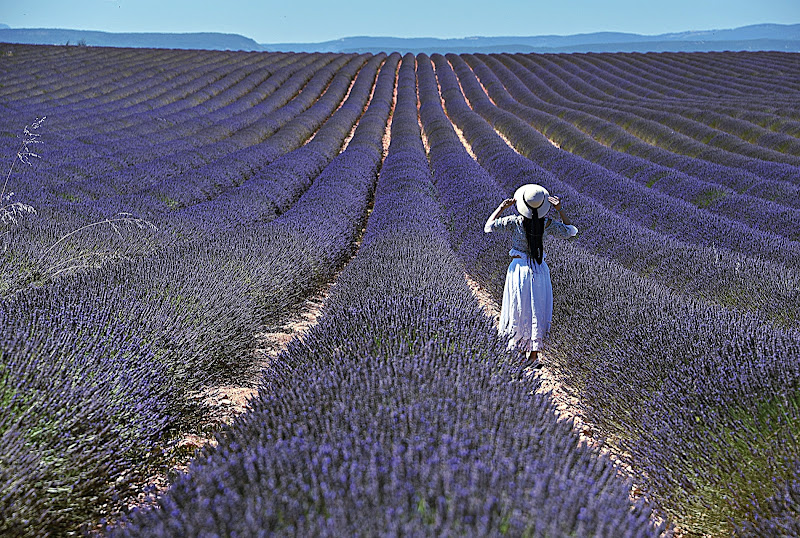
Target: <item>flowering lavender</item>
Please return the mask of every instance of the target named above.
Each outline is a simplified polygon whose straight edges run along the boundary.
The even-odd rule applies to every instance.
[[[778,492],[763,483],[784,484],[791,472],[785,464],[769,463],[796,459],[796,444],[790,441],[796,407],[786,404],[796,384],[798,343],[796,332],[785,333],[764,323],[759,317],[701,304],[694,298],[677,295],[654,279],[629,273],[613,262],[604,262],[581,248],[567,243],[553,260],[553,288],[563,290],[553,316],[565,320],[554,325],[548,358],[567,384],[579,394],[587,416],[629,453],[632,466],[642,470],[641,478],[661,507],[678,517],[683,527],[704,532],[730,532],[732,521],[741,522],[771,513],[754,511],[747,501],[755,497],[766,507],[765,497]],[[559,185],[554,176],[535,166],[526,166],[463,101],[443,56],[433,56],[450,118],[461,127],[479,161],[511,190],[518,181],[537,176],[547,185]],[[576,220],[583,231],[577,244],[586,245],[585,237],[610,226],[611,220],[582,220],[595,211],[590,204],[581,206],[579,192],[568,191],[570,207],[578,206]],[[782,441],[779,446],[754,442],[748,432],[770,432]],[[482,184],[479,174],[469,174],[459,192],[468,193]],[[447,197],[460,196],[452,204],[455,209],[470,198],[451,189]],[[737,471],[753,460],[763,462],[749,474]],[[620,258],[625,245],[620,245],[612,258]],[[631,232],[620,234],[630,246]],[[467,92],[470,79],[460,78]],[[473,248],[466,239],[460,249]],[[644,252],[656,250],[653,242]],[[449,58],[458,69],[458,58]],[[474,216],[476,228],[482,219]]]
[[[146,255],[60,278],[58,286],[46,286],[36,292],[29,289],[4,305],[10,313],[3,321],[4,331],[15,339],[3,347],[16,376],[33,367],[45,371],[59,361],[76,365],[68,372],[80,372],[92,379],[115,379],[115,372],[129,372],[129,386],[116,399],[80,384],[68,393],[58,392],[40,407],[48,414],[84,417],[99,428],[111,422],[99,410],[121,416],[119,425],[102,436],[88,434],[63,444],[57,434],[73,423],[58,419],[52,425],[54,435],[43,438],[30,455],[57,454],[68,446],[94,456],[71,462],[77,475],[95,477],[75,489],[61,464],[47,469],[38,482],[52,485],[48,491],[35,490],[32,483],[17,483],[25,460],[20,459],[3,490],[9,500],[27,509],[9,511],[8,528],[36,535],[51,528],[69,530],[101,511],[116,509],[138,491],[133,487],[158,465],[163,465],[174,449],[169,440],[175,431],[194,430],[202,413],[191,394],[208,385],[237,382],[252,377],[257,367],[254,335],[266,323],[277,324],[309,294],[318,289],[350,253],[361,228],[381,157],[381,141],[389,110],[398,56],[393,56],[378,79],[373,101],[347,150],[328,165],[299,200],[273,224],[267,225],[246,218],[263,210],[260,200],[243,195],[237,200],[240,220],[223,224],[222,220],[188,239],[179,240],[161,228],[155,235],[162,247]],[[357,91],[351,92],[360,116],[383,56],[375,57]],[[339,144],[354,123],[352,110],[332,117],[328,132],[340,131]],[[16,462],[22,437],[3,445],[13,454],[2,458]],[[192,219],[188,211],[174,211],[173,230]],[[35,428],[24,409],[16,416],[21,428]],[[124,405],[128,398],[139,403],[130,407],[132,415],[120,414],[118,400]],[[315,221],[313,215],[322,208],[328,220]],[[121,441],[147,450],[145,458]],[[159,372],[161,377],[146,382],[146,372]],[[65,506],[57,518],[50,505]],[[44,350],[41,354],[25,355],[30,348]],[[324,228],[339,230],[335,237],[324,233]],[[106,500],[106,505],[91,502],[92,496]],[[343,95],[343,83],[336,82],[336,93]],[[47,351],[55,344],[62,346],[57,353]],[[136,421],[138,415],[147,415],[148,421]],[[34,515],[35,525],[23,522]],[[222,198],[215,210],[224,211]],[[125,386],[122,381],[103,386]],[[321,147],[325,133],[314,146]],[[263,260],[271,260],[267,270]]]
[[[776,265],[729,252],[716,246],[706,247],[688,244],[684,240],[671,238],[599,204],[595,196],[608,196],[609,204],[617,198],[608,187],[607,172],[600,168],[587,169],[577,166],[570,170],[581,173],[571,177],[563,167],[546,170],[551,167],[549,159],[537,164],[513,151],[483,119],[466,104],[450,67],[443,57],[434,55],[437,71],[450,118],[459,125],[482,166],[493,175],[509,194],[521,184],[535,180],[555,192],[561,192],[568,204],[574,206],[578,225],[585,231],[576,239],[591,250],[612,257],[625,265],[659,278],[673,286],[724,304],[734,304],[742,308],[758,309],[781,323],[792,323],[794,309],[788,306],[798,299],[795,290],[798,281],[786,266]],[[487,106],[486,110],[508,121],[507,133],[524,143],[532,142],[528,126],[511,116]],[[471,96],[486,94],[473,92],[475,78],[467,78],[466,65],[453,56],[452,61],[462,76],[462,83]],[[593,197],[571,185],[579,176],[593,184]],[[636,217],[642,205],[647,212],[647,203],[631,204],[632,217]],[[744,265],[758,268],[744,276],[735,272]],[[558,155],[563,165],[570,161],[569,154],[561,151]]]
[[[626,483],[618,478],[608,459],[599,458],[577,440],[567,423],[556,421],[546,398],[531,395],[532,381],[515,381],[516,369],[505,361],[503,343],[467,288],[447,239],[433,191],[417,120],[413,56],[407,54],[399,71],[398,96],[392,122],[392,143],[381,172],[362,248],[336,282],[322,320],[302,341],[296,341],[268,368],[252,412],[236,422],[220,441],[219,449],[207,451],[160,501],[160,510],[138,511],[111,535],[259,534],[362,535],[369,533],[425,535],[550,534],[649,536],[664,530],[652,526],[643,505],[631,509]]]
[[[540,111],[535,115],[537,127],[547,130],[548,137],[561,147],[652,188],[682,199],[706,210],[744,223],[749,226],[796,240],[800,210],[783,204],[794,204],[793,199],[772,201],[763,179],[753,174],[743,174],[740,170],[687,158],[684,170],[692,170],[692,175],[653,162],[667,162],[659,156],[650,160],[651,154],[668,155],[667,160],[672,160],[675,156],[666,150],[659,150],[634,137],[605,117],[627,126],[635,121],[626,116],[610,114],[604,109],[602,114],[594,108],[560,99],[557,104],[546,103],[536,95],[510,70],[492,58],[486,58],[486,62],[509,90],[509,95],[529,111]],[[529,81],[533,78],[531,73],[510,59],[509,64],[518,66],[516,72]],[[751,176],[748,185],[739,185],[731,176]],[[530,86],[538,92],[542,83]],[[782,189],[791,189],[788,185],[781,184]],[[747,189],[744,195],[736,191]]]
[[[787,54],[525,55],[401,56],[111,49],[12,45],[1,66],[0,118],[48,114],[48,159],[34,167],[15,167],[6,190],[37,209],[36,218],[20,218],[9,228],[0,265],[4,297],[0,303],[0,438],[0,535],[67,534],[133,501],[145,477],[164,468],[173,453],[175,436],[200,428],[204,410],[191,395],[219,384],[259,383],[252,409],[218,436],[219,447],[205,449],[153,510],[138,510],[108,532],[121,535],[363,534],[377,528],[388,534],[658,535],[668,531],[651,524],[649,508],[629,499],[630,484],[555,418],[549,397],[531,394],[539,384],[510,362],[501,339],[464,282],[465,271],[499,298],[508,245],[481,232],[487,214],[520,184],[535,181],[560,194],[581,232],[549,253],[556,301],[545,366],[575,395],[597,434],[622,450],[650,504],[693,533],[791,534],[796,511],[798,312],[796,138],[800,133],[797,60]],[[255,333],[281,327],[290,312],[337,275],[318,325],[259,374]],[[157,225],[132,242],[122,229],[97,224],[129,212]],[[83,260],[48,283],[34,260],[55,243],[45,258]],[[4,132],[0,152],[13,155],[19,140]],[[79,257],[102,244],[97,260]],[[392,118],[388,156],[382,138]]]
[[[764,61],[756,55],[738,54],[735,62],[727,61],[722,71],[714,73],[712,66],[717,58],[710,55],[702,66],[694,65],[690,58],[673,59],[666,55],[639,60],[633,55],[621,55],[617,58],[607,57],[577,60],[573,62],[558,62],[567,67],[574,67],[582,74],[591,73],[604,74],[605,82],[624,81],[636,95],[636,101],[627,103],[615,103],[614,108],[635,113],[644,118],[657,121],[705,144],[734,152],[780,162],[792,162],[797,144],[791,137],[765,129],[757,124],[716,113],[713,108],[723,108],[738,100],[742,105],[768,95],[773,103],[784,95],[790,99],[791,86],[796,86],[796,76],[788,75],[780,82],[746,73],[747,60]],[[706,101],[712,110],[687,109],[683,102],[693,104]],[[677,102],[663,99],[664,95],[681,97]],[[682,80],[688,72],[693,76],[692,82]],[[651,88],[649,96],[636,87]],[[764,135],[772,135],[770,140],[763,140]],[[669,81],[662,76],[666,74],[670,76]],[[784,66],[789,72],[791,67]]]

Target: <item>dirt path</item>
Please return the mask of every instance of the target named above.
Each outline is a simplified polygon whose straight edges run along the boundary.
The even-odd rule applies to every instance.
[[[590,423],[586,421],[582,412],[579,399],[569,393],[564,385],[560,383],[548,368],[544,367],[538,370],[528,369],[527,374],[535,376],[542,382],[536,392],[542,394],[548,394],[552,400],[559,420],[567,420],[572,422],[574,431],[578,434],[580,441],[586,444],[599,454],[603,454],[610,458],[620,475],[626,479],[634,479],[634,473],[630,466],[621,459],[622,453],[615,447],[607,443],[605,439],[596,435],[595,430]],[[476,282],[465,273],[465,279],[487,315],[498,325],[501,311],[500,305]],[[635,482],[631,487],[630,496],[631,501],[637,501],[641,499],[647,504],[649,504],[646,494]],[[662,516],[653,512],[652,519],[654,524],[659,525],[665,521]],[[672,537],[681,538],[683,534],[676,528]]]
[[[329,284],[304,301],[298,311],[283,322],[279,330],[256,334],[258,347],[252,351],[257,355],[257,372],[247,381],[247,385],[227,385],[208,388],[195,396],[208,410],[202,421],[199,431],[186,433],[177,441],[175,455],[169,465],[160,473],[147,478],[139,488],[139,494],[127,503],[126,511],[155,505],[158,499],[169,487],[179,473],[187,471],[190,463],[200,449],[207,445],[216,446],[215,433],[224,426],[230,424],[240,415],[248,410],[250,400],[258,393],[257,385],[262,372],[288,345],[293,338],[302,337],[310,328],[316,324],[333,283]],[[93,536],[105,535],[102,524],[88,531]],[[113,526],[118,514],[107,516],[108,526]]]

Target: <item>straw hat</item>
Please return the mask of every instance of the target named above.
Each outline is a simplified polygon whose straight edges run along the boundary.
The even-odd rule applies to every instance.
[[[549,212],[551,205],[549,199],[549,192],[543,187],[537,184],[527,184],[520,187],[515,191],[514,198],[518,212],[526,218],[533,218],[533,211],[536,210],[538,218],[542,218]]]

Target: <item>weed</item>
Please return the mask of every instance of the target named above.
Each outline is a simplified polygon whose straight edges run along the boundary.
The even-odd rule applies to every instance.
[[[697,195],[693,201],[699,208],[706,208],[721,199],[727,197],[727,193],[726,191],[714,188],[710,188]]]
[[[32,145],[41,143],[40,134],[35,132],[39,128],[46,117],[42,117],[31,124],[25,126],[21,144],[13,159],[10,167],[0,191],[0,208],[0,221],[7,226],[15,225],[20,217],[26,214],[36,213],[35,209],[31,205],[21,202],[11,202],[15,192],[7,192],[8,183],[15,166],[18,161],[29,166],[32,166],[31,160],[40,156],[32,150]],[[3,235],[9,233],[7,230]]]
[[[0,274],[0,296],[12,293],[21,285],[41,284],[64,273],[100,265],[109,258],[119,257],[118,253],[109,253],[97,248],[86,251],[67,254],[61,249],[61,255],[53,256],[55,249],[63,244],[66,240],[79,233],[98,226],[107,225],[122,239],[122,228],[150,229],[157,230],[154,224],[128,213],[122,212],[79,227],[65,234],[41,251],[38,259],[28,271],[28,277],[19,278],[16,287]],[[17,162],[31,166],[32,160],[41,157],[34,151],[33,146],[41,143],[40,134],[36,132],[47,117],[43,117],[24,127],[22,141],[7,173],[0,192],[0,221],[7,228],[0,236],[3,240],[11,232],[11,227],[18,224],[20,218],[24,215],[38,213],[31,204],[10,201],[15,192],[7,192],[9,181]],[[7,253],[10,245],[3,241],[3,253]],[[18,267],[20,274],[27,272]]]
[[[41,259],[45,258],[59,245],[72,236],[91,228],[102,225],[109,225],[122,240],[121,226],[132,226],[140,230],[147,229],[156,230],[156,226],[149,222],[128,213],[119,213],[110,218],[106,218],[80,227],[64,235],[42,252]],[[44,272],[50,279],[62,273],[92,266],[91,260],[99,257],[104,258],[103,253],[95,252],[84,252],[55,262],[47,267]]]

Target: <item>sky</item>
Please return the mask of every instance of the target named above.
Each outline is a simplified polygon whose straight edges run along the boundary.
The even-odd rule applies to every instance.
[[[123,32],[220,32],[241,34],[260,43],[318,42],[353,36],[434,37],[565,35],[603,31],[614,31],[652,35],[675,32],[732,28],[759,23],[800,24],[800,0],[413,0],[388,1],[364,0],[264,0],[0,0],[0,22],[14,28],[58,28]]]

